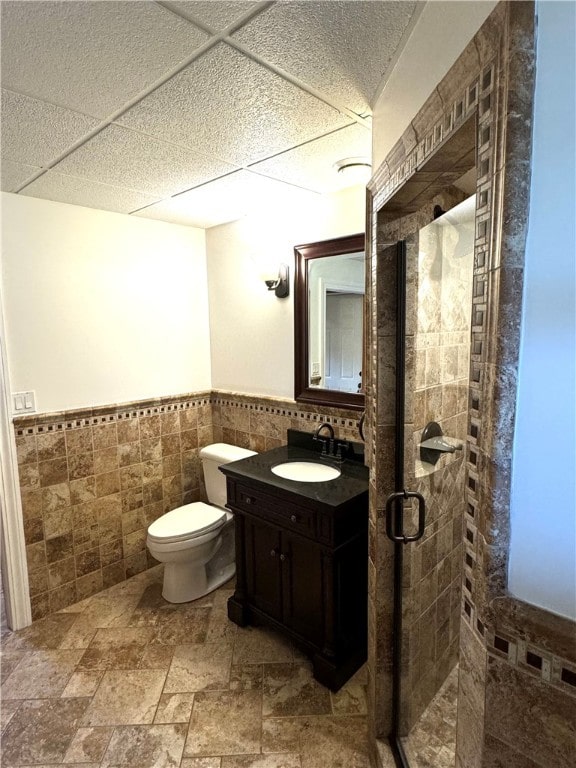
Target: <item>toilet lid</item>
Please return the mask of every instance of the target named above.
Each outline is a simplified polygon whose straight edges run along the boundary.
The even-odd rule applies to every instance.
[[[179,540],[198,536],[220,526],[226,519],[226,511],[201,502],[195,502],[177,508],[163,515],[151,524],[148,529],[148,536],[158,540]]]

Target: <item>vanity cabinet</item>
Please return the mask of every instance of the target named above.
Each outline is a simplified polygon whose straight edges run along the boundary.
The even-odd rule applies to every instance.
[[[246,594],[248,603],[276,621],[280,622],[288,629],[318,644],[322,639],[322,613],[318,610],[322,595],[321,565],[314,545],[310,542],[262,522],[244,517],[244,528],[246,579]]]
[[[367,639],[367,542],[368,504],[367,480],[353,487],[360,492],[347,493],[340,503],[334,486],[327,483],[334,498],[323,499],[319,490],[311,497],[297,493],[299,484],[287,481],[277,484],[263,472],[253,472],[251,477],[242,474],[242,465],[249,468],[262,463],[263,454],[221,467],[227,478],[228,506],[235,514],[236,556],[236,589],[228,604],[228,617],[241,626],[252,624],[268,625],[285,634],[312,659],[315,678],[335,691],[366,661]]]

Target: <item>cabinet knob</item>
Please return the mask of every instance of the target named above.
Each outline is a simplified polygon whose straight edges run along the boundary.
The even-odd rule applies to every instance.
[[[295,515],[291,515],[290,519],[292,523],[296,523],[297,521],[297,516]]]
[[[245,502],[248,506],[249,505],[253,503],[253,499],[250,497],[245,497]]]
[[[280,553],[280,559],[283,563],[287,558],[286,555],[282,553],[281,555]]]
[[[275,557],[277,554],[277,550],[273,548],[270,552],[270,556],[273,557]]]

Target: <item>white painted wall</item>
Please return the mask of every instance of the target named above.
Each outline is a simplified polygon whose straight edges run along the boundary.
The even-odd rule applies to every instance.
[[[315,203],[309,200],[301,207],[271,209],[262,217],[250,217],[206,231],[212,359],[212,388],[254,394],[291,398],[294,394],[294,324],[293,301],[294,249],[296,245],[365,232],[365,188],[359,186],[349,188],[332,195],[317,196]],[[268,257],[273,264],[286,263],[290,266],[291,296],[287,299],[279,299],[264,287],[255,262]]]
[[[575,491],[576,445],[576,345],[575,222],[576,200],[576,114],[575,49],[576,7],[573,3],[548,1],[537,3],[538,26],[536,89],[529,233],[526,255],[521,355],[519,369],[518,408],[515,435],[512,510],[512,534],[509,567],[509,588],[516,597],[576,620],[576,495]]]
[[[205,242],[203,230],[21,196],[2,193],[2,273],[9,373],[12,391],[35,390],[38,411],[47,412],[161,396],[210,388],[210,347]]]
[[[377,169],[433,90],[442,79],[497,4],[497,0],[434,0],[425,4],[402,53],[381,88],[373,110],[373,170]]]

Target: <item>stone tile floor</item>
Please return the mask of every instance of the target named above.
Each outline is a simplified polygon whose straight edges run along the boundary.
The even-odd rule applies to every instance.
[[[232,593],[231,582],[201,600],[181,605],[168,604],[161,598],[161,565],[16,632],[3,630],[1,660],[1,765],[5,768],[47,768],[58,764],[73,768],[368,768],[365,683],[365,672],[361,670],[341,691],[334,695],[314,680],[307,660],[284,638],[262,628],[239,628],[226,618],[226,600]]]

